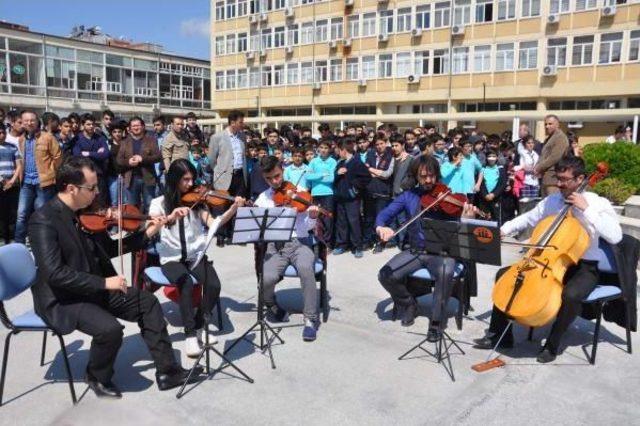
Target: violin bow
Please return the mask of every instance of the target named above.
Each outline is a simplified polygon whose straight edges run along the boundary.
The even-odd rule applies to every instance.
[[[124,277],[123,245],[123,202],[124,182],[122,174],[119,174],[117,183],[118,187],[118,225],[118,243],[119,269],[120,275]],[[123,299],[127,296],[123,295]]]

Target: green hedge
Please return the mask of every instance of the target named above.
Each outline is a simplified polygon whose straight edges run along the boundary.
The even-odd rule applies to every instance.
[[[627,199],[635,193],[635,189],[633,185],[624,183],[616,178],[606,178],[596,184],[592,191],[601,196],[606,198],[616,205],[623,205]]]
[[[624,142],[617,142],[612,144],[606,143],[597,143],[585,145],[583,157],[589,171],[594,171],[597,163],[603,161],[609,164],[609,177],[614,178],[625,185],[626,190],[633,187],[633,193],[637,193],[640,188],[640,146]]]

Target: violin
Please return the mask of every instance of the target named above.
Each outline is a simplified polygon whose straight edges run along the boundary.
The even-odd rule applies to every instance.
[[[433,207],[433,211],[438,211],[453,217],[461,217],[465,203],[468,203],[467,195],[451,193],[451,191],[445,183],[437,182],[432,187],[431,191],[421,196],[421,205],[423,208],[434,203],[440,198],[442,198]],[[491,216],[481,211],[477,213],[481,218],[487,219]]]
[[[143,215],[135,205],[129,204],[124,204],[117,210],[112,210],[110,216],[107,209],[101,209],[80,213],[79,220],[81,226],[86,232],[93,233],[105,232],[110,227],[119,225],[119,220],[120,216],[122,229],[128,232],[133,232],[138,230],[144,222],[150,218],[148,215]]]
[[[308,191],[300,190],[292,182],[284,181],[280,188],[274,190],[273,200],[276,206],[282,206],[293,207],[296,211],[301,213],[306,211],[311,206],[315,205],[312,201],[312,196]],[[331,218],[334,215],[329,211],[321,207],[318,206],[319,213]]]
[[[199,204],[204,204],[212,208],[221,207],[225,208],[235,202],[235,197],[231,196],[227,191],[217,190],[213,190],[204,185],[195,187],[181,197],[181,205],[192,208]]]

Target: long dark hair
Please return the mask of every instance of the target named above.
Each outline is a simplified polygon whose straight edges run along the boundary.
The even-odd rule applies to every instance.
[[[176,207],[180,206],[181,195],[179,192],[178,187],[179,183],[185,174],[189,173],[193,176],[194,180],[197,176],[197,172],[194,166],[187,159],[178,159],[172,162],[167,173],[166,178],[164,201],[165,213],[170,214]]]

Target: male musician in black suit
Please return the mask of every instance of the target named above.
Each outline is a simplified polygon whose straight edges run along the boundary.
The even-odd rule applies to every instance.
[[[86,371],[86,381],[98,397],[121,398],[121,393],[112,380],[114,363],[123,338],[123,327],[116,318],[137,322],[156,366],[156,380],[160,391],[182,385],[189,373],[179,365],[174,356],[162,310],[158,301],[152,294],[133,288],[128,288],[124,277],[117,274],[111,263],[109,251],[116,244],[104,233],[90,236],[80,229],[77,212],[91,205],[98,192],[98,182],[95,168],[90,160],[78,157],[71,157],[61,166],[56,175],[57,196],[34,213],[29,224],[29,236],[37,268],[36,284],[32,287],[35,310],[45,321],[59,333],[68,334],[77,330],[92,336],[89,360]],[[140,233],[130,238],[131,245],[141,245],[145,235]]]

